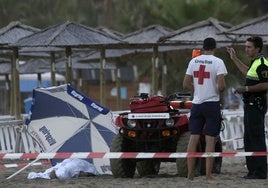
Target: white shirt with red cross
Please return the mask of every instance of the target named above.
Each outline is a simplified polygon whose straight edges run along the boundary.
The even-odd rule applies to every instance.
[[[226,75],[227,74],[227,70],[223,60],[213,55],[201,55],[195,58],[194,58],[190,61],[187,69],[186,74],[191,76],[193,77],[194,91],[194,97],[192,102],[195,104],[200,104],[204,102],[213,101],[218,101],[220,100],[220,96],[219,92],[217,88],[217,81],[216,76],[222,74]]]

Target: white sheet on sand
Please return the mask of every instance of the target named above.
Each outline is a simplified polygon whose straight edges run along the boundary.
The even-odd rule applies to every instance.
[[[51,171],[55,170],[56,175],[58,179],[66,179],[78,177],[79,172],[81,171],[90,173],[94,175],[98,175],[98,173],[94,165],[82,159],[72,158],[70,159],[66,159],[52,167],[48,169],[44,172],[40,172],[36,173],[37,172],[31,172],[29,173],[27,178],[30,179],[42,178],[47,179],[51,179],[50,176]]]

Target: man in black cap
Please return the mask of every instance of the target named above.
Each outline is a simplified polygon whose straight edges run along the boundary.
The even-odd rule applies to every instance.
[[[194,58],[190,61],[184,78],[183,85],[184,88],[193,91],[193,98],[189,125],[189,129],[191,134],[188,146],[187,152],[191,153],[197,151],[197,147],[201,133],[202,135],[205,128],[205,135],[206,143],[205,152],[215,152],[215,137],[219,135],[220,131],[221,122],[220,99],[220,93],[224,91],[226,86],[224,77],[227,73],[227,71],[223,60],[213,55],[216,48],[216,42],[214,38],[206,38],[203,43],[203,54]],[[213,179],[212,175],[213,159],[211,156],[206,159],[206,179],[209,180]],[[194,178],[194,174],[195,158],[187,158],[188,172],[188,179],[191,180]]]
[[[214,38],[206,38],[203,42],[203,48],[205,51],[212,50],[216,48],[216,42]]]

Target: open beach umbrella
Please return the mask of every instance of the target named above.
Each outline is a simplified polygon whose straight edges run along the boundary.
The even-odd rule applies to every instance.
[[[112,114],[110,110],[100,105],[75,89],[68,84],[64,84],[56,87],[42,88],[33,90],[33,101],[30,113],[28,118],[26,121],[27,129],[29,133],[37,142],[44,152],[108,152],[110,143],[116,132],[112,119]],[[109,166],[110,164],[108,159],[86,159],[95,166],[100,174],[111,174]],[[54,165],[62,160],[53,158],[52,163]]]

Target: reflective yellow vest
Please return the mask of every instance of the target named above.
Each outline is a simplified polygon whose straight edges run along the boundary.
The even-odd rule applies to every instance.
[[[259,80],[259,78],[256,69],[257,71],[258,66],[261,65],[261,59],[263,59],[265,65],[268,66],[268,62],[265,58],[261,57],[262,58],[255,59],[248,71],[246,76],[248,79],[255,80]]]

